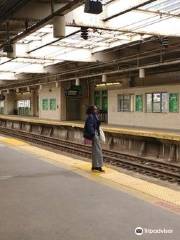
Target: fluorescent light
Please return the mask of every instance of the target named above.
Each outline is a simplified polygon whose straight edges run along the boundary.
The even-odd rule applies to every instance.
[[[101,87],[114,86],[120,86],[123,84],[119,82],[113,82],[115,83],[111,82],[113,83],[105,83],[97,84],[96,87]]]

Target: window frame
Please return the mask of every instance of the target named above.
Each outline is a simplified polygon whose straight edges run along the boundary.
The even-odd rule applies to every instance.
[[[167,111],[162,111],[162,105],[163,107],[162,101],[163,97],[162,99],[163,94],[167,94],[168,96],[167,100],[168,99],[167,105],[168,104],[169,106],[169,93],[167,92],[162,91],[164,92],[153,92],[145,93],[145,97],[146,109],[146,113],[163,113],[168,113],[169,111],[169,107],[167,107]],[[151,95],[151,111],[147,111],[147,95]],[[160,94],[160,102],[154,102],[154,94]],[[154,103],[160,103],[160,111],[156,111],[156,112],[154,110]]]
[[[119,112],[133,112],[132,106],[133,108],[133,101],[132,103],[133,97],[133,95],[131,94],[118,94],[117,99],[117,111]],[[129,110],[127,111],[124,109],[124,101],[125,99],[124,98],[128,96],[129,98]],[[121,109],[120,97],[123,97],[123,109]]]
[[[57,107],[57,102],[56,98],[50,98],[49,101],[49,110],[52,111],[56,111]],[[55,103],[54,108],[51,108],[51,101],[54,100],[55,100]]]
[[[47,98],[43,98],[41,103],[42,105],[42,111],[48,111],[49,109],[49,99]],[[43,102],[46,101],[47,101],[47,105],[46,106],[48,107],[44,108],[44,106]]]

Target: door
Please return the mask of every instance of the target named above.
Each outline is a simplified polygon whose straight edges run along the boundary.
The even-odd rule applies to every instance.
[[[76,97],[67,97],[67,112],[66,119],[70,121],[73,120],[80,120],[80,98]]]

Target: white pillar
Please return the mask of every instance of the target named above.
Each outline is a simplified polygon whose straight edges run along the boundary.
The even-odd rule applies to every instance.
[[[80,81],[79,78],[76,78],[75,85],[78,86],[80,85]]]
[[[55,85],[57,89],[59,86],[59,82],[55,82],[57,83]]]
[[[53,19],[53,34],[54,38],[58,38],[65,37],[65,16],[55,16]]]
[[[107,82],[107,76],[108,75],[104,74],[102,76],[102,82],[105,83]]]
[[[15,58],[16,56],[16,44],[12,44],[12,47],[13,51],[8,53],[7,51],[7,57],[10,58]]]
[[[140,68],[139,71],[139,78],[145,78],[145,69],[144,68]]]

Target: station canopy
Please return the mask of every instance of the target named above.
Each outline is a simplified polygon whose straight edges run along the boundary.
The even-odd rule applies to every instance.
[[[28,29],[26,29],[27,34],[22,37],[17,38],[13,45],[16,56],[10,57],[1,49],[0,52],[0,80],[14,80],[18,79],[18,75],[24,73],[48,73],[48,66],[67,61],[97,62],[99,53],[112,49],[116,47],[131,43],[137,41],[145,41],[154,36],[159,38],[174,37],[180,37],[180,0],[156,0],[152,1],[136,0],[103,0],[103,12],[99,15],[84,13],[84,4],[65,14],[65,36],[57,38],[54,37],[53,30],[54,25],[52,20],[36,28],[28,34]],[[87,35],[87,39],[82,39],[82,27],[85,27],[85,31]],[[23,32],[19,32],[17,36],[21,36]]]

